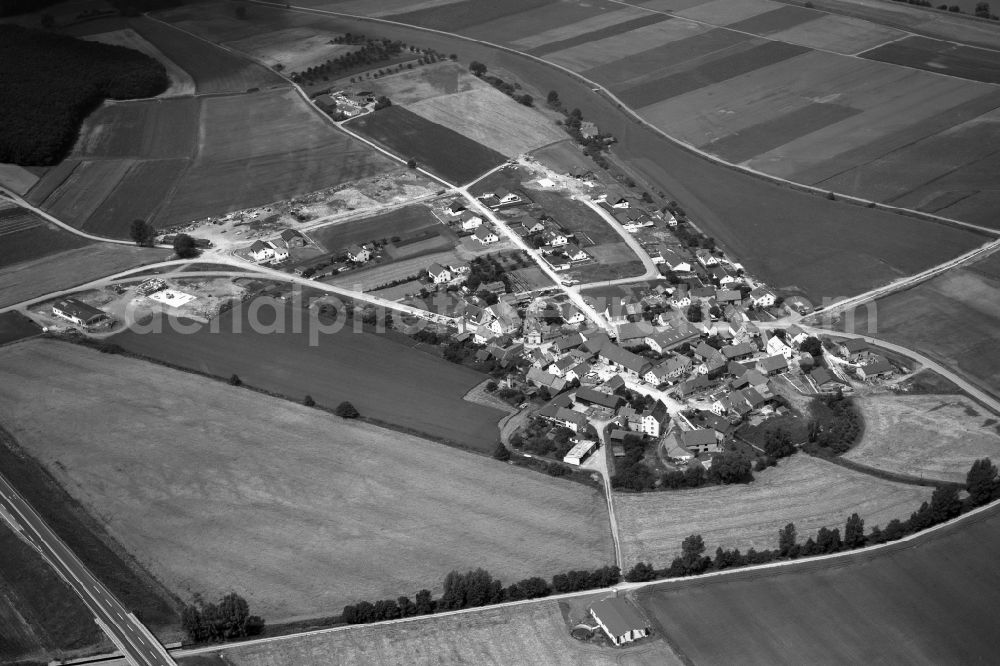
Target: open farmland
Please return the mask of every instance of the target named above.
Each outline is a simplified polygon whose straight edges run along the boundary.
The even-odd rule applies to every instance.
[[[76,158],[132,158],[159,159],[192,157],[198,147],[200,102],[195,96],[181,99],[105,104],[89,116],[82,127],[73,154]]]
[[[467,182],[505,161],[505,156],[448,128],[432,122],[402,107],[392,106],[363,116],[346,124],[353,130],[374,140],[405,159],[414,158],[420,166],[430,170],[452,183],[459,184]]]
[[[916,396],[867,396],[857,401],[864,417],[865,429],[862,441],[843,457],[871,467],[912,476],[963,483],[974,460],[982,458],[1000,459],[1000,419],[961,395],[921,395]]]
[[[993,395],[1000,395],[1000,351],[996,343],[997,332],[1000,328],[1000,253],[965,268],[954,269],[933,279],[876,301],[872,311],[865,307],[856,308],[852,317],[844,316],[839,326],[913,349],[942,363]]]
[[[386,213],[347,222],[323,226],[309,231],[308,236],[330,252],[337,252],[353,244],[385,239],[390,240],[394,237],[406,237],[416,235],[427,229],[441,228],[441,223],[426,206],[417,204],[403,207]]]
[[[391,20],[423,27],[455,32],[462,31],[478,24],[532,10],[550,4],[552,0],[506,0],[502,3],[491,0],[461,0],[447,4],[431,6],[408,12],[386,16]]]
[[[747,549],[753,547],[759,550],[776,547],[778,530],[793,522],[802,541],[822,527],[842,527],[848,516],[856,512],[871,526],[884,526],[893,518],[905,519],[930,497],[932,489],[889,482],[802,454],[780,461],[778,467],[755,473],[755,481],[747,485],[720,486],[689,490],[614,495],[622,542],[623,559],[626,567],[643,560],[663,568],[679,553],[682,540],[691,534],[701,534],[710,552],[718,547]]]
[[[234,646],[220,651],[227,663],[236,666],[270,666],[274,664],[295,664],[299,666],[327,666],[333,653],[341,663],[374,663],[390,666],[441,664],[445,654],[447,663],[474,666],[485,664],[502,664],[506,666],[534,666],[538,664],[557,666],[600,666],[608,664],[627,666],[678,666],[682,663],[662,641],[645,641],[636,646],[614,650],[584,643],[570,636],[571,625],[567,624],[561,608],[566,602],[542,600],[518,606],[501,608],[486,608],[450,617],[432,617],[386,626],[358,626],[306,636],[298,636],[254,646]],[[598,601],[601,596],[572,599],[573,606],[570,616],[575,620],[584,618],[587,603]]]
[[[67,233],[59,232],[54,238],[60,241],[65,238],[83,241],[82,245],[69,245],[72,249],[64,249],[21,261],[15,264],[0,266],[0,307],[5,307],[58,290],[70,288],[127,269],[168,259],[173,254],[168,250],[132,247],[102,243],[93,243]],[[52,249],[52,238],[41,237],[37,240],[47,241],[46,250]]]
[[[83,39],[132,48],[152,57],[164,65],[170,81],[170,87],[158,96],[162,98],[186,95],[191,95],[195,93],[195,83],[191,76],[151,44],[140,36],[133,30],[129,28],[88,35]]]
[[[483,374],[411,348],[412,340],[398,334],[355,333],[349,324],[332,333],[317,332],[317,345],[309,345],[312,311],[298,310],[279,301],[260,299],[251,311],[247,306],[222,315],[210,327],[198,326],[196,334],[179,333],[171,320],[159,320],[160,333],[128,331],[114,337],[115,341],[130,351],[225,378],[236,372],[245,384],[297,398],[311,394],[319,405],[331,408],[348,399],[363,415],[485,453],[492,453],[498,438],[497,423],[504,413],[461,400],[466,391],[483,380]],[[255,332],[251,327],[250,312],[265,326],[283,327],[284,333]],[[301,317],[301,332],[293,331],[293,318]]]
[[[284,72],[299,72],[358,49],[355,45],[330,44],[335,34],[319,32],[301,27],[293,27],[228,42],[224,45],[247,54],[271,67],[281,65]]]
[[[76,650],[100,647],[107,651],[111,646],[80,599],[59,577],[34,549],[17,537],[6,522],[0,521],[0,550],[4,555],[0,560],[0,662],[11,664],[23,663],[33,659],[43,664],[55,656],[66,657]]]
[[[442,251],[425,253],[419,256],[399,259],[390,263],[348,272],[322,281],[327,283],[358,291],[372,291],[388,283],[410,278],[427,269],[431,263],[437,262],[443,265],[449,265],[461,261],[453,248]]]
[[[37,335],[41,333],[41,328],[32,320],[16,311],[9,311],[4,313],[0,313],[0,344],[4,344],[31,336]]]
[[[30,211],[13,205],[9,205],[0,200],[0,243],[4,249],[0,256],[0,269],[20,263],[34,260],[66,250],[90,245],[92,241],[67,232]]]
[[[831,562],[803,562],[789,567],[703,580],[666,583],[637,592],[637,599],[654,622],[654,633],[667,636],[693,664],[827,664],[870,663],[926,665],[949,663],[989,663],[1000,646],[993,621],[1000,602],[1000,570],[994,565],[996,548],[1000,547],[1000,519],[995,508],[974,521],[966,521],[911,542],[868,553],[859,553]]]
[[[414,593],[425,586],[436,590],[449,570],[484,567],[505,581],[606,564],[613,557],[602,493],[582,485],[555,479],[396,432],[344,420],[316,410],[187,373],[153,367],[144,362],[49,340],[3,347],[3,366],[17,380],[0,385],[6,416],[24,448],[41,459],[72,494],[97,515],[105,517],[109,531],[169,587],[188,599],[196,591],[211,599],[233,589],[270,622],[336,614],[345,603]],[[43,403],[30,397],[42,392],[52,398]],[[428,375],[412,385],[427,389]],[[278,356],[270,351],[258,361]],[[283,357],[281,367],[294,372]]]
[[[988,83],[1000,83],[1000,52],[970,47],[945,41],[916,36],[912,36],[865,52],[862,57],[931,71]]]
[[[180,29],[147,17],[129,19],[129,27],[153,45],[169,59],[190,75],[194,82],[197,93],[244,92],[252,88],[288,87],[290,84],[277,74],[262,66],[188,34]]]

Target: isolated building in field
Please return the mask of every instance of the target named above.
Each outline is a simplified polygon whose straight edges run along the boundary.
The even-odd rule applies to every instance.
[[[590,609],[590,613],[614,644],[619,646],[647,636],[651,633],[649,625],[645,620],[636,610],[623,599],[615,598],[609,598],[595,603]]]
[[[363,263],[368,261],[371,257],[371,252],[367,247],[359,245],[351,245],[346,251],[348,259],[353,262],[358,263]]]
[[[107,313],[75,298],[70,297],[57,301],[52,307],[52,314],[61,318],[83,327],[93,327],[108,323],[111,319]]]

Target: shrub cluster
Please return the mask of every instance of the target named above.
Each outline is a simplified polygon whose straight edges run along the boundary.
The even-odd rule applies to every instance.
[[[265,625],[264,620],[258,616],[250,614],[247,601],[234,592],[224,597],[217,603],[204,603],[196,596],[194,604],[185,606],[182,612],[182,625],[191,640],[197,642],[218,641],[257,635],[263,632]]]
[[[88,41],[12,25],[2,25],[0,29],[0,78],[4,83],[4,122],[0,124],[0,161],[28,165],[50,165],[59,162],[73,145],[82,120],[105,99],[128,99],[154,96],[167,89],[169,82],[164,66],[147,55],[128,48]]]

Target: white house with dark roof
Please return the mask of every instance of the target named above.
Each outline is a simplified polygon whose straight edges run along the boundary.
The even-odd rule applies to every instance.
[[[608,636],[613,643],[618,646],[649,636],[651,631],[649,625],[640,614],[623,599],[614,597],[596,602],[590,609],[591,615]]]
[[[355,244],[348,247],[346,252],[349,260],[356,263],[363,263],[368,261],[371,257],[371,252],[369,248],[365,246]]]
[[[73,297],[68,297],[55,302],[52,307],[52,314],[82,327],[93,327],[110,321],[109,315],[105,312]]]
[[[431,264],[428,270],[428,276],[432,279],[435,284],[440,284],[449,282],[452,278],[452,274],[450,270],[436,262]]]
[[[751,291],[750,298],[752,304],[758,307],[769,307],[774,305],[776,301],[776,295],[769,289],[765,287],[758,287]]]
[[[478,227],[473,235],[481,244],[491,244],[499,241],[498,235],[486,225],[482,225]]]
[[[480,216],[470,211],[466,211],[460,214],[461,229],[465,231],[470,231],[478,228],[483,222],[483,218]]]
[[[249,247],[249,253],[253,260],[259,262],[268,261],[274,258],[274,248],[268,243],[261,240],[257,240]]]

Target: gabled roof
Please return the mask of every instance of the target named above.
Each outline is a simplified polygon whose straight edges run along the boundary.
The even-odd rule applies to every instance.
[[[727,345],[722,348],[722,353],[727,359],[731,359],[751,354],[755,351],[755,347],[749,343],[743,343],[736,345]]]
[[[286,228],[280,234],[280,238],[286,242],[294,238],[301,238],[302,234],[294,229]]]
[[[821,387],[829,383],[836,383],[837,381],[836,377],[825,367],[817,367],[810,372],[810,377],[815,381],[818,386]]]
[[[569,335],[563,336],[557,339],[553,343],[553,347],[560,351],[564,351],[578,347],[584,343],[584,339],[582,335],[578,333],[574,333]]]
[[[760,298],[769,295],[774,296],[774,292],[769,289],[765,287],[761,286],[754,289],[751,293],[751,298]]]
[[[870,362],[862,367],[867,375],[879,374],[893,371],[893,367],[889,361],[884,357],[877,354]]]
[[[495,236],[496,234],[486,226],[482,225],[477,228],[474,234],[479,240],[484,240],[490,236]]]
[[[788,367],[787,361],[785,357],[781,355],[775,355],[760,359],[759,359],[758,363],[763,370],[767,372],[784,369]]]
[[[716,299],[720,301],[742,301],[741,291],[724,289],[716,291]]]
[[[260,250],[273,249],[269,245],[265,243],[261,240],[256,240],[250,247],[250,251],[256,253],[262,251]]]
[[[651,326],[648,322],[642,321],[643,322],[628,323],[622,324],[617,327],[618,340],[621,341],[643,339],[651,332]]]
[[[868,348],[868,345],[863,338],[852,338],[843,343],[842,346],[850,353],[856,353],[864,350]]]
[[[76,317],[84,321],[89,321],[97,317],[102,317],[107,316],[107,313],[82,301],[72,297],[68,297],[56,302],[53,307],[68,315]]]
[[[644,630],[648,628],[647,624],[638,613],[622,599],[616,598],[609,598],[593,604],[591,611],[604,625],[613,636],[622,636],[633,630]]]
[[[607,344],[602,347],[599,354],[609,362],[614,363],[634,372],[643,373],[647,367],[651,364],[649,360],[639,356],[620,347],[614,344]]]
[[[708,344],[704,341],[701,341],[697,346],[694,351],[695,354],[705,359],[721,356],[721,352]]]
[[[616,409],[624,400],[620,396],[608,394],[588,387],[582,387],[577,390],[574,399],[578,402],[593,404],[612,409]]]
[[[436,262],[430,265],[428,269],[428,273],[433,276],[438,275],[448,270]]]
[[[697,430],[686,431],[681,433],[681,439],[682,443],[685,447],[689,447],[713,445],[717,443],[716,431],[713,429],[695,429]]]
[[[347,248],[347,252],[352,255],[356,256],[360,254],[366,249],[359,245],[355,244]]]
[[[448,207],[452,212],[456,212],[461,211],[467,209],[463,202],[459,200],[455,200],[450,203]]]

